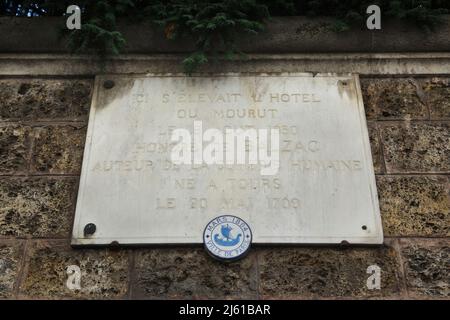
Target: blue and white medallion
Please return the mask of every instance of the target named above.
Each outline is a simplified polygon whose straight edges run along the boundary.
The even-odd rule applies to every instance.
[[[242,258],[249,250],[252,240],[252,233],[250,228],[246,222],[238,217],[230,215],[224,215],[215,218],[208,223],[204,231],[203,239],[206,250],[214,257],[223,260],[230,261]]]

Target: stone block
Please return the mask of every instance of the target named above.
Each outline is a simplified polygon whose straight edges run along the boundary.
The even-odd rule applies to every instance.
[[[330,297],[374,298],[399,295],[401,291],[399,268],[396,251],[389,246],[370,248],[326,248],[322,247],[312,248],[284,248],[262,249],[259,255],[259,262],[261,294],[263,298],[277,299],[282,298],[307,298]],[[381,269],[381,289],[368,289],[367,284],[368,277],[367,268],[372,265],[378,265]]]
[[[402,240],[402,254],[404,263],[406,280],[410,296],[437,298],[450,297],[450,242],[448,239],[439,241],[427,241],[422,239],[414,241]]]
[[[430,116],[432,120],[450,120],[450,78],[432,78],[422,82],[422,87],[425,94],[426,103],[427,103],[430,109]]]
[[[16,283],[19,273],[20,266],[22,258],[23,250],[23,246],[21,242],[15,241],[16,242],[8,241],[0,241],[0,299],[13,298],[14,296],[15,283]]]
[[[44,177],[40,178],[0,178],[0,236],[9,237],[68,237],[70,233],[74,208],[73,206],[76,190],[76,180],[72,178],[51,178]]]
[[[428,110],[418,92],[418,86],[415,80],[402,78],[374,79],[361,79],[361,85],[366,112],[367,119],[389,120],[404,119],[428,119]]]
[[[382,136],[383,150],[387,173],[446,173],[450,172],[450,124],[445,122],[441,123],[413,123],[408,122],[404,123],[386,124],[381,127]]]
[[[93,81],[89,79],[15,79],[0,79],[0,115],[0,120],[70,120],[74,121],[87,119],[93,85]]]
[[[136,273],[133,288],[133,297],[138,298],[211,298],[221,299],[234,298],[247,299],[256,298],[257,294],[256,267],[254,255],[250,254],[242,260],[228,264],[219,262],[208,256],[204,250],[187,248],[185,249],[152,249],[138,251],[136,257]]]
[[[76,127],[78,126],[48,126],[44,127],[39,127],[35,128],[34,133],[35,139],[33,156],[32,171],[37,173],[54,174],[80,174],[86,135],[86,126]]]
[[[383,159],[381,150],[381,146],[380,141],[378,129],[376,122],[368,122],[369,139],[370,141],[372,157],[374,169],[374,172],[377,174],[383,173],[384,171]]]
[[[128,267],[128,260],[129,252],[125,250],[91,249],[72,249],[65,240],[63,241],[36,241],[31,244],[27,254],[25,275],[20,288],[20,297],[39,299],[121,299],[126,297],[128,289],[129,272]],[[75,287],[76,280],[72,278],[73,272],[67,272],[70,265],[72,269],[79,268],[80,274],[79,289]],[[71,286],[67,285],[68,279]]]
[[[377,181],[378,193],[380,201],[380,208],[382,216],[384,236],[430,236],[434,237],[439,236],[445,237],[450,235],[450,203],[448,183],[448,178],[443,176],[378,176]]]
[[[0,174],[23,174],[28,171],[29,161],[30,135],[30,127],[24,126],[17,124],[5,124],[0,126]]]

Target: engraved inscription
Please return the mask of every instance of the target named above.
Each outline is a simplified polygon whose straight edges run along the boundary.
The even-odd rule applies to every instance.
[[[254,243],[339,243],[344,240],[351,243],[381,243],[382,233],[367,131],[356,76],[288,75],[279,74],[205,77],[163,76],[139,76],[131,77],[113,76],[116,86],[109,90],[103,90],[92,108],[77,204],[73,238],[74,244],[143,243],[200,243],[205,224],[220,215],[235,215],[245,220],[252,227]],[[83,232],[83,226],[95,222],[99,232],[86,239]],[[176,162],[173,156],[174,149],[179,154]],[[114,93],[115,99],[108,98]],[[350,85],[340,85],[344,81]]]

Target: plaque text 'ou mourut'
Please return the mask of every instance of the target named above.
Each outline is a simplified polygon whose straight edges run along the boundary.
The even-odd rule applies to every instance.
[[[252,229],[254,243],[354,243],[377,244],[383,241],[382,230],[365,115],[357,76],[294,74],[228,75],[186,77],[182,75],[102,76],[97,78],[90,116],[72,240],[73,245],[111,244],[156,244],[201,243],[203,231],[208,222],[219,215],[235,215],[246,221]],[[86,233],[87,224],[96,224],[95,232]],[[107,80],[116,84],[111,88],[102,84]],[[234,154],[226,143],[234,140]],[[227,137],[232,132],[244,134],[243,140],[236,135]],[[244,157],[239,152],[238,147],[244,148]]]

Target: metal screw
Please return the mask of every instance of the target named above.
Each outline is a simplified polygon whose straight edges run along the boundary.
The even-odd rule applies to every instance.
[[[120,247],[120,245],[118,241],[113,241],[110,243],[110,247],[114,249],[116,249]]]
[[[112,80],[107,80],[105,81],[104,81],[103,85],[105,89],[110,89],[114,87],[115,86],[115,82]]]
[[[92,223],[87,224],[84,228],[84,234],[85,236],[89,235],[93,235],[96,231],[96,225]]]

